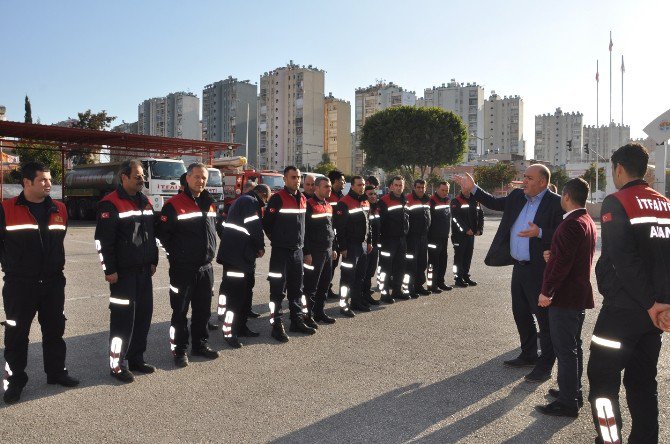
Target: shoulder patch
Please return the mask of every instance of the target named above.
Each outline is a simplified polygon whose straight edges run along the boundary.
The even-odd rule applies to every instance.
[[[276,208],[273,207],[269,209],[270,213],[274,213],[276,212]]]
[[[162,222],[166,222],[168,221],[168,217],[165,215],[161,215],[160,219],[161,219]]]
[[[102,213],[101,214],[101,219],[109,219],[110,217],[110,213],[108,212],[104,212]]]
[[[602,223],[606,223],[612,221],[613,217],[612,218],[612,213],[606,213],[602,215],[601,219]]]

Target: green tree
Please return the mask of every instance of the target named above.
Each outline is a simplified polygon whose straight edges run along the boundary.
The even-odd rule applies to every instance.
[[[25,98],[24,107],[25,111],[24,120],[25,123],[31,123],[33,122],[32,117],[31,105],[29,97],[26,94]]]
[[[557,168],[557,169],[551,172],[551,181],[557,188],[557,192],[561,195],[562,190],[565,185],[570,179],[565,170],[561,168]]]
[[[588,183],[592,192],[595,191],[595,163],[593,163],[586,171],[581,177]],[[606,178],[605,167],[600,167],[598,174],[598,188],[600,191],[604,191],[607,183]]]
[[[314,167],[313,172],[326,175],[331,171],[337,169],[336,165],[331,162],[330,157],[326,152],[322,156],[322,161]]]
[[[516,171],[513,165],[509,163],[498,162],[497,164],[489,166],[479,166],[474,168],[474,178],[477,185],[491,193],[494,189],[503,187],[510,183],[516,176]]]
[[[431,173],[434,168],[459,163],[467,151],[467,130],[460,117],[451,112],[436,108],[419,108],[408,106],[400,106],[386,109],[376,113],[368,118],[362,128],[361,146],[367,157],[366,165],[370,167],[378,167],[387,171],[398,170],[412,174],[418,168],[421,178]]]
[[[78,117],[71,126],[77,128],[97,130],[106,130],[116,118],[115,116],[108,116],[105,110],[93,114],[89,108],[87,111],[78,113]],[[87,164],[94,163],[95,159],[94,153],[92,153],[92,148],[84,147],[72,150],[67,153],[67,157],[72,159],[74,164]]]
[[[33,161],[40,162],[47,166],[50,170],[53,183],[60,184],[62,181],[62,172],[63,172],[60,152],[53,147],[48,145],[18,143],[15,149],[15,153],[19,156],[21,166]],[[11,180],[15,183],[21,183],[21,175],[19,171],[15,170],[10,173]]]

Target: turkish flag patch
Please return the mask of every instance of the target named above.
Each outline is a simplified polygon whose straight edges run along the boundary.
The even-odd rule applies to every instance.
[[[101,218],[104,219],[109,219],[110,215],[110,213],[108,212],[105,212],[101,213]]]
[[[167,222],[168,219],[167,216],[163,215],[162,214],[160,218],[162,222]]]
[[[603,214],[601,219],[602,223],[606,223],[612,221],[612,214],[610,213],[607,213]]]
[[[276,211],[276,209],[275,208],[271,208],[269,209],[270,213],[275,213]]]
[[[342,210],[338,210],[337,213],[338,215],[342,215],[343,214]]]

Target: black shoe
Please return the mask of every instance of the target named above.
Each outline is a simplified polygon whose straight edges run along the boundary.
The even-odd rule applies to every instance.
[[[538,360],[530,360],[520,357],[518,357],[511,360],[504,361],[504,365],[511,367],[517,367],[515,368],[526,367],[534,367],[537,361]]]
[[[115,372],[111,371],[110,375],[116,379],[124,383],[130,383],[134,381],[134,375],[128,369],[122,368],[119,372]]]
[[[340,296],[332,291],[332,288],[328,290],[327,299],[339,299],[340,297]]]
[[[575,418],[578,417],[578,409],[569,407],[556,400],[544,406],[535,406],[536,410],[546,415],[554,416],[569,417]]]
[[[401,293],[399,294],[394,294],[393,297],[394,299],[401,300],[410,300],[411,298],[412,297],[408,294]]]
[[[174,356],[174,362],[177,367],[183,368],[189,365],[189,361],[187,355],[183,353]]]
[[[215,331],[219,329],[220,328],[219,324],[216,323],[212,321],[209,321],[207,325],[208,330],[213,331]]]
[[[248,315],[249,318],[259,318],[261,315],[259,313],[252,311],[254,310],[249,310]]]
[[[355,317],[355,313],[348,307],[344,307],[346,308],[340,308],[340,314],[344,315],[343,316],[352,318]]]
[[[10,384],[6,391],[4,392],[3,399],[6,404],[13,404],[19,401],[22,391],[24,387],[17,384]]]
[[[305,333],[304,334],[312,335],[316,333],[316,329],[313,328],[307,325],[302,318],[298,318],[292,321],[289,329],[290,332]]]
[[[438,287],[437,287],[433,286],[435,287],[430,287],[430,291],[434,294],[439,294],[443,291]]]
[[[146,362],[141,361],[139,362],[129,362],[129,370],[134,371],[145,374],[150,374],[155,372],[156,368],[155,366],[146,363]]]
[[[438,284],[438,288],[439,288],[446,291],[450,291],[454,288],[453,287],[444,283],[440,284]]]
[[[224,337],[225,342],[227,342],[229,346],[233,348],[234,349],[238,349],[242,347],[242,344],[240,343],[237,335],[233,335],[229,337]]]
[[[557,399],[560,397],[560,391],[557,389],[549,389],[548,394],[551,397]],[[578,398],[578,407],[582,408],[584,404],[583,395],[579,394],[577,400]]]
[[[416,292],[413,292],[409,294],[409,297],[412,299],[418,299],[420,295],[420,294]]]
[[[468,287],[468,283],[462,278],[461,277],[457,277],[456,279],[455,277],[455,286],[458,287],[464,288]]]
[[[213,360],[219,358],[219,353],[208,346],[208,345],[204,344],[197,348],[192,348],[191,353],[192,356],[201,356],[207,359]]]
[[[55,375],[47,375],[47,384],[60,385],[66,387],[76,387],[80,382],[79,380],[68,375],[68,373],[62,373]]]
[[[287,336],[282,322],[276,319],[272,327],[271,336],[275,339],[280,342],[284,342],[284,343],[289,341],[289,337]]]
[[[431,294],[431,291],[423,288],[423,287],[419,286],[415,291],[420,295],[426,296]]]
[[[238,337],[259,337],[260,333],[254,331],[249,328],[249,327],[245,325],[240,328],[238,333]]]
[[[350,305],[350,309],[361,312],[371,312],[371,311],[370,307],[362,304],[357,303],[353,303]]]
[[[315,313],[314,315],[314,319],[316,322],[320,322],[326,324],[332,324],[336,322],[336,319],[330,317],[324,313]]]
[[[380,301],[376,299],[373,298],[371,294],[368,294],[364,299],[368,304],[378,306],[376,305],[380,305]]]
[[[540,383],[547,381],[552,377],[550,372],[535,369],[528,374],[524,378],[527,382]]]
[[[305,316],[303,319],[305,325],[314,329],[318,329],[318,325],[315,321],[312,316]]]
[[[380,300],[380,302],[382,302],[388,304],[393,304],[395,301],[393,297],[389,296],[382,296]]]
[[[470,279],[469,275],[468,277],[467,277],[462,280],[470,286],[476,286],[477,284],[478,283]]]

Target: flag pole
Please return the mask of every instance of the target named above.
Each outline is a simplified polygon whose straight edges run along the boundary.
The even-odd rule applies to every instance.
[[[624,60],[623,54],[622,54],[621,75],[621,101],[622,105],[621,112],[621,124],[623,127],[624,123],[624,75],[625,71]]]
[[[610,41],[609,45],[610,59],[610,82],[609,111],[609,120],[608,124],[612,122],[612,49],[613,45],[612,38],[612,34],[610,30]]]
[[[599,60],[597,60],[597,66],[596,79],[597,87],[596,102],[597,100],[596,109],[596,144],[595,149],[596,157],[595,180],[595,194],[597,200],[598,182],[599,169],[598,167],[599,145],[599,136],[600,132],[599,121]],[[595,201],[592,197],[592,201],[596,202]]]

